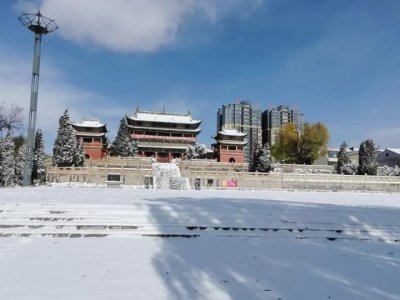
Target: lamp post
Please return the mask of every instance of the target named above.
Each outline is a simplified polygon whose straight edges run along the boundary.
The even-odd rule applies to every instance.
[[[23,172],[23,186],[31,186],[31,179],[33,160],[34,143],[36,119],[38,96],[39,80],[40,61],[41,43],[42,35],[50,33],[58,29],[58,27],[54,20],[49,19],[45,17],[39,11],[35,14],[24,13],[18,18],[24,26],[34,33],[34,44],[33,59],[32,74],[31,91],[29,115],[29,119],[27,137],[27,148],[26,161]]]

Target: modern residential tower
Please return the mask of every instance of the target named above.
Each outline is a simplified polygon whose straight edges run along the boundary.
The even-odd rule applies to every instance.
[[[291,109],[287,106],[281,104],[280,106],[270,109],[264,111],[262,115],[262,144],[268,143],[270,147],[275,144],[277,139],[280,127],[285,124],[290,123],[294,123],[297,129],[300,133],[303,129],[304,119],[304,114],[297,110]]]
[[[247,135],[244,141],[248,141],[244,147],[244,159],[246,163],[251,163],[253,153],[257,144],[261,144],[261,109],[247,101],[242,101],[235,104],[227,104],[218,109],[217,116],[217,133],[225,129],[234,129]]]

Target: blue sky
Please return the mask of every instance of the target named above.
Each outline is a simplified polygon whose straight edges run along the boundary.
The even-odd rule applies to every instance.
[[[145,110],[180,112],[191,111],[194,118],[203,120],[199,142],[210,144],[216,129],[216,111],[222,104],[233,103],[240,99],[257,103],[262,109],[283,104],[292,106],[304,112],[306,121],[326,123],[331,133],[330,145],[337,146],[343,141],[357,147],[364,138],[373,138],[380,147],[400,147],[400,0],[188,0],[64,0],[18,1],[6,0],[0,2],[0,17],[3,23],[0,29],[0,102],[10,105],[14,103],[23,107],[27,117],[29,98],[33,35],[21,25],[16,18],[22,10],[35,12],[39,6],[45,16],[56,19],[61,29],[43,39],[37,127],[45,131],[46,152],[51,152],[60,116],[67,107],[73,120],[77,121],[84,117],[100,118],[110,129],[109,138],[113,140],[120,120],[124,114],[131,114],[137,106]]]

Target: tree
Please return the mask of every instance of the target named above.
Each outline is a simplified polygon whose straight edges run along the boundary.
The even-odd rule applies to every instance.
[[[346,175],[353,175],[357,174],[358,166],[355,164],[351,162],[349,162],[349,163],[343,166],[342,166],[341,170],[341,174]]]
[[[193,159],[210,159],[214,158],[215,155],[213,150],[212,149],[208,149],[204,144],[195,144],[194,146],[190,144],[186,150],[185,155],[186,159],[192,160]]]
[[[83,166],[85,158],[85,154],[83,146],[83,140],[84,139],[80,138],[77,144],[77,147],[75,157],[75,166]]]
[[[186,159],[193,160],[191,159],[196,159],[198,157],[198,153],[196,151],[196,147],[192,145],[189,145],[186,150],[185,153],[185,154]]]
[[[329,138],[329,133],[327,127],[319,122],[314,124],[306,123],[305,122],[303,131],[298,131],[294,123],[288,123],[282,126],[279,132],[277,143],[272,148],[272,153],[275,159],[288,163],[307,164],[312,164],[319,156],[327,154],[327,145]]]
[[[340,149],[337,156],[338,162],[337,160],[336,170],[338,174],[341,174],[344,167],[350,163],[350,160],[348,156],[347,155],[347,144],[344,142],[343,142],[340,147]]]
[[[26,163],[27,149],[26,143],[24,142],[19,148],[17,153],[15,157],[15,180],[16,184],[21,185],[23,184],[23,171]]]
[[[12,104],[9,110],[5,109],[3,105],[0,105],[0,127],[1,135],[3,134],[3,130],[7,130],[6,134],[8,135],[8,134],[12,135],[13,130],[17,130],[21,129],[23,122],[23,117],[22,115],[23,109],[19,106]]]
[[[70,116],[67,109],[64,113],[59,120],[59,127],[53,150],[53,164],[63,167],[67,166],[71,166],[75,164],[76,155],[77,143],[76,137],[72,126],[70,120]]]
[[[120,122],[119,130],[115,139],[111,146],[110,153],[111,151],[111,155],[116,156],[120,156],[124,157],[135,156],[137,155],[137,146],[136,142],[130,135],[128,126],[126,122],[126,118],[122,118]]]
[[[25,137],[21,134],[20,135],[13,137],[13,141],[15,146],[14,152],[15,156],[16,156],[19,150],[19,149],[26,141]]]
[[[377,175],[377,166],[378,168],[377,159],[376,148],[374,143],[372,139],[367,139],[360,144],[359,153],[359,161],[358,174],[363,175],[367,174],[368,175]]]
[[[272,170],[271,156],[268,144],[265,144],[262,148],[257,145],[254,153],[252,171],[263,172],[268,172]]]
[[[9,133],[1,142],[0,151],[0,158],[1,172],[0,177],[1,183],[5,186],[10,186],[15,184],[15,170],[14,147],[14,143]]]
[[[44,183],[46,180],[45,158],[44,144],[43,133],[41,129],[38,129],[36,132],[35,138],[34,153],[33,158],[32,175],[32,179],[40,184],[40,183]]]
[[[390,167],[386,165],[384,165],[380,172],[379,176],[400,176],[400,169],[396,164],[394,167]]]

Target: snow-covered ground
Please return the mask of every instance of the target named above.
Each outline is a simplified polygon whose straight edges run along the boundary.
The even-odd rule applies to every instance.
[[[134,189],[50,187],[0,189],[0,299],[268,299],[400,299],[400,196],[387,194],[262,191],[165,191]]]

